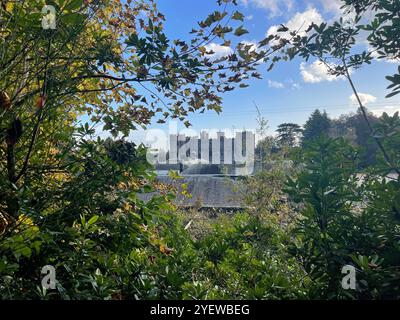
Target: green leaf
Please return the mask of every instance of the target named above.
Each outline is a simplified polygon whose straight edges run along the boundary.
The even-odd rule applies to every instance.
[[[99,217],[98,215],[94,215],[94,216],[90,218],[87,224],[90,225],[94,225],[92,224],[96,223],[99,218]]]
[[[232,18],[233,20],[244,21],[244,16],[241,12],[237,11],[232,15]]]
[[[244,28],[242,27],[244,26],[241,26],[236,29],[234,34],[236,35],[234,36],[241,36],[247,33],[250,33]]]
[[[286,32],[290,30],[286,27],[287,26],[282,25],[281,24],[277,31],[278,32]]]
[[[66,10],[75,10],[81,8],[83,4],[83,0],[71,0],[65,7]]]
[[[32,252],[32,251],[29,247],[25,246],[16,250],[16,253],[18,253],[25,257],[29,258],[31,256]]]
[[[70,14],[66,14],[61,17],[61,21],[65,23],[65,24],[74,25],[78,26],[84,22],[84,15],[76,13],[68,13]]]
[[[390,98],[398,94],[400,94],[400,91],[395,91],[391,93],[386,96],[386,98]]]

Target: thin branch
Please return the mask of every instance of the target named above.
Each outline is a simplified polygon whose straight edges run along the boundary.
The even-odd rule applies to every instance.
[[[390,167],[399,175],[400,175],[400,173],[399,169],[394,166],[391,161],[390,157],[379,139],[374,135],[374,130],[368,118],[367,114],[366,109],[363,104],[357,90],[356,91],[355,85],[350,75],[347,65],[346,61],[343,57],[343,63],[346,74],[346,78],[347,78],[359,105],[362,112],[363,117],[366,122],[371,134],[373,138],[377,144],[383,155],[385,160]]]

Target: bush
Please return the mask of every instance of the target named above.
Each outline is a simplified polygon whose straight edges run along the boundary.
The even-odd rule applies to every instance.
[[[293,200],[301,203],[303,207],[297,220],[297,227],[295,228],[296,240],[293,244],[293,252],[316,285],[310,294],[316,298],[347,298],[370,299],[389,298],[396,299],[400,297],[398,280],[400,276],[399,261],[399,225],[396,216],[396,199],[399,193],[399,178],[387,182],[386,177],[369,172],[357,174],[357,151],[342,139],[323,138],[306,145],[301,160],[305,166],[295,179],[287,181],[287,191]],[[341,271],[344,265],[354,265],[357,269],[357,286],[355,291],[344,291],[341,284],[342,275]]]

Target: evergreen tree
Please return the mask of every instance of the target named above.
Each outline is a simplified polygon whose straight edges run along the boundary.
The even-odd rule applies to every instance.
[[[375,163],[378,151],[378,147],[371,136],[368,125],[364,119],[361,109],[358,109],[356,114],[348,119],[348,126],[354,129],[356,140],[357,145],[362,148],[361,159],[360,163],[361,167],[365,167]],[[380,120],[370,112],[366,111],[367,116],[370,123],[374,127]]]
[[[299,139],[302,132],[302,131],[301,127],[297,124],[291,123],[284,123],[280,125],[279,125],[277,130],[275,131],[278,133],[277,140],[279,144],[279,145],[283,146],[294,147]]]
[[[328,136],[329,130],[331,126],[331,121],[325,111],[322,114],[317,108],[311,115],[307,121],[304,126],[303,137],[302,141],[303,143],[314,140],[322,135]]]

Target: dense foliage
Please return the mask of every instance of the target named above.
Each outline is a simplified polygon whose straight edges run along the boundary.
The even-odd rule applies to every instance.
[[[357,140],[324,131],[340,125],[328,125],[327,115],[315,113],[306,126],[302,141],[300,126],[290,123],[280,125],[278,141],[266,136],[258,147],[262,171],[246,181],[247,190],[243,196],[249,207],[243,213],[211,219],[203,233],[192,236],[198,226],[176,207],[173,201],[178,190],[158,183],[147,161],[145,148],[124,139],[132,129],[172,117],[185,121],[189,113],[208,109],[220,111],[223,92],[246,86],[243,80],[259,76],[254,67],[260,62],[275,63],[282,57],[271,56],[283,48],[288,56],[316,57],[324,61],[329,54],[341,63],[332,68],[333,74],[346,76],[357,94],[348,69],[370,62],[372,54],[349,55],[355,37],[361,30],[371,33],[367,40],[382,58],[398,59],[398,3],[386,0],[344,1],[357,12],[356,27],[344,27],[339,23],[312,27],[316,34],[284,40],[277,35],[258,42],[259,50],[239,42],[234,54],[214,61],[206,45],[212,41],[220,41],[227,46],[231,44],[229,37],[239,37],[247,32],[242,25],[243,15],[234,9],[235,0],[218,0],[218,9],[198,24],[189,41],[169,40],[163,32],[164,18],[152,0],[127,1],[109,0],[49,0],[59,13],[57,30],[43,30],[39,23],[44,0],[14,2],[1,1],[0,40],[0,299],[369,299],[400,299],[400,177],[392,173],[400,172],[400,114],[371,119],[363,105],[351,126],[365,123],[356,130]],[[341,267],[351,264],[358,270],[356,290],[343,290]],[[54,291],[41,287],[42,266],[55,266],[57,283]],[[375,145],[374,161],[360,163],[366,152],[360,149],[367,140]],[[114,138],[96,138],[95,126],[100,123]],[[394,94],[398,93],[398,75],[388,77]],[[368,9],[376,14],[372,21],[359,22]],[[142,201],[141,193],[155,193],[149,201]]]

